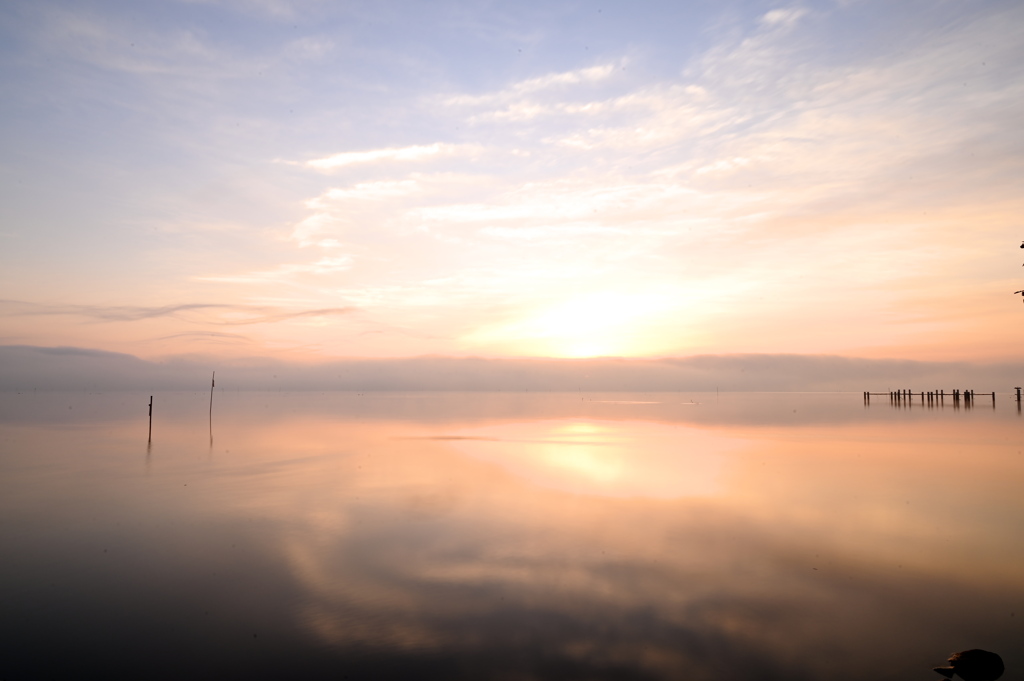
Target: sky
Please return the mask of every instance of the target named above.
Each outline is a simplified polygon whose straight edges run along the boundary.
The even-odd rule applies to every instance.
[[[198,0],[143,3],[13,1],[0,9],[0,345],[85,348],[140,357],[253,357],[300,362],[433,356],[497,358],[656,358],[735,353],[802,354],[956,362],[1015,360],[1024,308],[1012,292],[1024,288],[1024,127],[1024,4],[975,0],[840,0],[796,3],[748,1],[632,2],[329,2],[325,0]]]

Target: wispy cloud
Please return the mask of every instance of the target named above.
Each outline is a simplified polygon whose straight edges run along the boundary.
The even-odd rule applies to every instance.
[[[170,31],[160,30],[122,16],[64,9],[56,9],[51,6],[46,11],[42,30],[49,40],[53,41],[49,48],[101,69],[146,77],[189,76],[196,79],[234,75],[247,72],[248,67],[227,51],[217,48],[196,31],[185,29]]]
[[[511,228],[541,225],[551,227],[564,224],[578,227],[582,221],[593,226],[601,225],[629,231],[631,221],[645,210],[667,207],[669,203],[682,197],[692,197],[692,192],[676,183],[652,181],[642,182],[627,182],[620,178],[599,178],[589,177],[576,180],[564,179],[515,187],[503,194],[490,196],[487,202],[468,204],[451,204],[415,209],[413,219],[442,227],[446,225],[474,224],[480,227],[493,227],[499,224],[515,223]]]
[[[306,204],[312,208],[321,208],[333,201],[366,200],[370,201],[392,199],[396,197],[409,195],[415,193],[421,189],[420,183],[413,179],[407,180],[369,182],[356,184],[350,187],[329,189],[316,199],[312,200]]]
[[[240,12],[253,14],[259,16],[268,16],[279,19],[294,19],[304,3],[300,0],[179,0],[189,4],[200,4],[219,5],[233,9]]]
[[[473,95],[465,94],[447,96],[441,101],[442,107],[468,113],[468,123],[474,124],[486,122],[528,122],[542,117],[556,115],[585,115],[598,113],[607,107],[608,101],[593,98],[594,88],[609,83],[627,61],[623,60],[617,63],[606,64],[550,74],[517,82],[497,91]]]
[[[496,92],[473,95],[464,94],[451,96],[444,99],[445,104],[451,106],[475,106],[506,102],[510,100],[520,99],[525,96],[558,88],[564,86],[601,82],[607,79],[619,68],[619,64],[605,64],[572,70],[547,74],[543,76],[522,80]]]
[[[211,275],[196,277],[198,281],[209,281],[231,283],[275,283],[287,281],[293,279],[298,275],[323,275],[345,271],[351,268],[353,261],[352,257],[347,255],[331,257],[325,257],[313,263],[295,264],[296,263],[283,264],[273,269],[228,275]]]
[[[429,145],[418,145],[396,148],[390,148],[361,151],[343,152],[334,155],[305,162],[305,166],[321,170],[328,171],[352,165],[384,161],[420,161],[439,156],[470,152],[476,148],[462,145],[434,143]]]
[[[776,9],[769,11],[761,17],[761,23],[766,26],[773,27],[781,26],[786,27],[791,26],[801,19],[800,18],[807,14],[807,9],[800,7],[789,7]]]
[[[241,334],[206,331],[204,332],[190,332],[173,334],[162,336],[152,340],[158,341],[181,340],[219,343],[238,344],[252,344],[254,341],[249,337]]]
[[[118,306],[45,304],[13,300],[0,300],[0,316],[72,316],[83,317],[98,322],[136,322],[160,318],[173,318],[188,322],[228,326],[263,324],[302,318],[347,315],[355,310],[351,307],[343,307],[297,310],[288,310],[266,306],[204,303],[194,303],[151,307],[143,306]]]

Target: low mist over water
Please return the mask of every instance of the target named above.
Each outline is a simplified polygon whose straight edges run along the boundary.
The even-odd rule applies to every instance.
[[[0,626],[7,650],[0,672],[5,678],[300,679],[800,679],[927,678],[951,651],[977,647],[1000,651],[1012,676],[1023,668],[1024,585],[1021,581],[1024,449],[1018,405],[1004,396],[969,407],[864,405],[860,394],[570,393],[218,393],[210,423],[208,393],[155,393],[152,443],[147,445],[147,393],[8,393],[0,396],[0,578],[5,594]]]
[[[706,355],[654,358],[530,358],[442,357],[372,358],[301,362],[261,357],[173,357],[154,362],[126,354],[71,347],[0,346],[0,390],[26,391],[39,390],[190,390],[208,383],[214,368],[231,389],[282,391],[574,391],[843,391],[927,389],[942,386],[986,392],[1010,390],[1016,377],[1024,373],[1024,364],[1014,361],[995,362],[933,361],[858,358],[833,355],[769,354]]]

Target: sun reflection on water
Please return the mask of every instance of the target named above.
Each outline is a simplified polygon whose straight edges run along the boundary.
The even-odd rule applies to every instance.
[[[667,498],[712,495],[718,492],[726,454],[744,445],[744,440],[704,429],[645,421],[545,420],[541,421],[502,424],[460,431],[465,438],[452,441],[452,447],[476,459],[491,462],[536,484],[571,492],[606,496]]]

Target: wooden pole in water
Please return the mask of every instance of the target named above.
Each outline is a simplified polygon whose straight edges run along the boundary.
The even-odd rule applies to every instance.
[[[212,452],[213,441],[212,432],[212,414],[213,396],[215,384],[215,370],[211,377],[211,391],[210,395],[209,418],[209,431],[210,447]]]
[[[153,398],[151,395],[149,405],[149,427],[148,442],[151,442],[152,426],[152,418]]]

